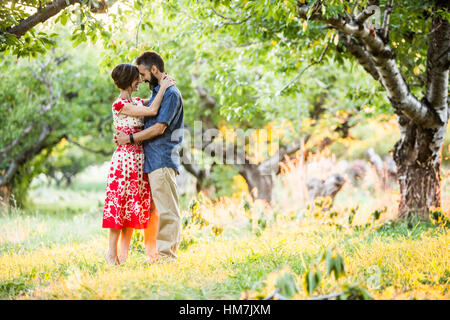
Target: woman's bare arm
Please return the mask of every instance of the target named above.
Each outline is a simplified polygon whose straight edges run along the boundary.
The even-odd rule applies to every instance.
[[[135,105],[130,103],[124,104],[124,106],[119,113],[130,116],[153,116],[157,115],[165,92],[167,89],[169,87],[176,84],[174,79],[170,76],[166,76],[161,82],[161,87],[152,103],[149,107]],[[148,104],[148,99],[147,102],[144,99],[144,104]]]

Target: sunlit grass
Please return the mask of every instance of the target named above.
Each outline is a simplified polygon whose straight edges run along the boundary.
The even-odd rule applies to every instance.
[[[250,233],[241,238],[232,240],[217,239],[212,242],[197,243],[179,252],[179,261],[147,266],[144,262],[144,254],[138,251],[132,251],[129,260],[122,266],[111,266],[106,264],[103,256],[107,244],[106,234],[81,243],[73,242],[49,248],[40,248],[28,253],[4,252],[0,258],[0,290],[2,298],[31,299],[170,299],[228,299],[239,298],[243,290],[250,290],[269,273],[284,265],[289,265],[294,272],[302,274],[310,262],[317,257],[323,248],[335,245],[343,256],[349,280],[354,283],[365,284],[374,265],[381,271],[379,287],[370,291],[378,298],[393,298],[397,295],[411,292],[412,297],[416,296],[415,291],[419,290],[424,297],[448,299],[448,278],[450,274],[449,233],[429,228],[414,236],[402,235],[398,238],[390,238],[376,231],[359,233],[351,232],[337,232],[332,227],[315,225],[300,225],[296,222],[285,222],[265,230],[260,237]],[[326,292],[335,288],[331,280],[324,284],[322,291]]]
[[[0,299],[239,299],[245,291],[251,291],[261,286],[261,282],[273,271],[288,266],[300,279],[326,248],[336,248],[343,258],[346,271],[345,276],[337,281],[331,278],[324,278],[314,295],[322,295],[338,291],[340,284],[346,283],[364,286],[375,299],[449,299],[450,252],[448,228],[421,222],[387,222],[396,211],[396,190],[381,190],[376,183],[376,177],[371,172],[358,189],[347,183],[336,199],[335,205],[338,215],[333,221],[344,226],[328,225],[329,219],[311,217],[300,197],[302,192],[298,185],[299,167],[293,165],[290,171],[279,178],[275,192],[276,204],[271,208],[238,195],[212,201],[201,195],[193,202],[183,207],[183,216],[186,226],[182,232],[182,244],[179,250],[179,258],[175,263],[170,261],[147,266],[141,244],[134,239],[128,260],[121,266],[109,266],[105,261],[108,233],[101,225],[103,191],[96,187],[96,191],[82,193],[80,185],[68,190],[38,189],[33,192],[35,206],[23,210],[15,209],[0,212]],[[365,228],[356,228],[345,226],[350,209],[357,207],[354,225],[370,222],[373,210],[388,206],[387,210],[375,224]],[[329,174],[322,165],[317,165],[315,173],[311,166],[307,174]],[[444,175],[443,194],[448,194],[448,175]],[[309,297],[302,288],[296,298],[305,299]],[[52,194],[55,198],[42,199],[43,190]],[[74,199],[70,201],[57,200],[56,195]]]
[[[29,299],[132,299],[146,298],[153,299],[215,299],[240,298],[242,290],[251,290],[272,271],[287,264],[298,274],[304,273],[309,263],[317,257],[324,248],[335,245],[344,257],[348,275],[351,282],[365,284],[371,270],[376,266],[381,272],[379,287],[371,291],[377,298],[392,298],[410,292],[415,298],[419,289],[421,295],[429,291],[429,298],[448,298],[449,256],[449,236],[446,230],[421,225],[411,229],[401,226],[383,231],[368,230],[359,232],[348,230],[337,231],[334,227],[316,224],[303,223],[288,219],[280,219],[262,232],[261,236],[244,230],[232,240],[210,235],[210,241],[200,241],[179,252],[179,261],[149,266],[144,263],[144,253],[133,249],[129,260],[122,266],[110,266],[105,263],[104,256],[107,240],[107,232],[81,241],[49,241],[32,251],[4,250],[0,257],[0,290],[2,298]],[[79,219],[77,227],[96,229],[97,223],[93,220]],[[49,225],[41,231],[43,239],[53,237],[55,225]],[[327,281],[321,291],[326,292],[334,289],[334,283]],[[20,226],[27,219],[16,219]],[[25,230],[37,229],[28,225]],[[186,231],[190,236],[196,233]]]

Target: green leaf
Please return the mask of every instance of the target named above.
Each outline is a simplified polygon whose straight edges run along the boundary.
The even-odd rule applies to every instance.
[[[338,299],[347,300],[369,300],[373,299],[373,298],[366,288],[365,288],[361,286],[349,285],[347,284],[343,286],[344,290],[342,295],[338,297]]]
[[[314,291],[319,285],[321,280],[321,275],[317,268],[312,268],[314,269],[308,269],[305,275],[304,282],[305,287],[308,294],[311,295]]]
[[[339,254],[335,257],[334,262],[334,272],[335,278],[337,281],[339,277],[345,275],[344,262],[342,257]]]
[[[66,12],[67,11],[63,11],[60,16],[60,20],[62,25],[65,26],[67,24],[69,16],[68,15]]]
[[[332,256],[332,251],[331,249],[327,249],[325,258],[326,268],[326,275],[329,276],[334,268],[335,268],[335,262]]]

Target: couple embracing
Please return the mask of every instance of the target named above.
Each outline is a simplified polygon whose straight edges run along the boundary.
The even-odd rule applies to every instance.
[[[176,179],[179,170],[180,160],[178,152],[183,136],[174,131],[184,129],[184,119],[182,95],[175,85],[175,80],[164,72],[164,61],[158,53],[148,51],[141,54],[136,60],[136,65],[128,64],[120,64],[113,69],[111,76],[120,91],[118,98],[112,105],[113,121],[116,132],[114,140],[118,147],[113,154],[108,175],[105,204],[103,214],[103,228],[110,228],[108,253],[106,259],[109,264],[120,264],[126,260],[134,229],[144,229],[144,240],[149,262],[153,263],[162,258],[177,259],[176,253],[180,240],[181,221]],[[149,83],[152,94],[150,99],[142,99],[132,96],[142,81]]]

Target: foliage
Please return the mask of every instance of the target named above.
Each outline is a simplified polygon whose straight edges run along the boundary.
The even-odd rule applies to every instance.
[[[109,9],[108,15],[93,15],[86,6],[74,5],[35,29],[46,31],[51,29],[56,35],[54,46],[61,46],[61,52],[67,50],[68,45],[66,39],[70,38],[78,51],[68,49],[78,60],[78,55],[86,56],[85,46],[89,48],[92,64],[100,63],[103,72],[98,73],[99,83],[109,83],[106,72],[118,63],[133,61],[140,52],[151,49],[161,53],[166,61],[166,69],[176,78],[185,102],[185,121],[191,129],[195,121],[209,116],[218,128],[261,128],[269,124],[280,133],[282,144],[288,144],[302,136],[310,135],[308,147],[316,145],[327,136],[335,137],[342,117],[351,116],[350,125],[360,122],[362,118],[376,115],[390,109],[383,97],[378,83],[367,77],[358,65],[346,62],[339,64],[327,53],[322,64],[306,69],[312,59],[317,59],[325,44],[333,45],[334,37],[330,32],[323,40],[293,39],[295,32],[303,32],[303,26],[299,29],[294,12],[287,12],[295,7],[293,1],[264,3],[246,2],[245,9],[254,16],[241,25],[228,25],[208,7],[207,2],[163,1],[146,5],[148,1],[119,1]],[[213,196],[229,196],[232,182],[237,173],[235,168],[225,168],[221,166],[213,168],[211,179],[204,185],[213,184],[217,187]],[[213,110],[205,108],[195,91],[198,85],[204,86],[208,94],[217,99],[217,105]],[[326,111],[312,127],[304,121],[315,113],[318,107]],[[283,91],[284,86],[299,73],[305,71],[302,77]],[[217,4],[217,10],[224,10],[226,6],[243,5],[236,2]],[[142,86],[137,96],[148,97],[149,91]],[[108,118],[102,113],[100,117],[108,130]],[[85,132],[78,131],[74,138],[85,134],[90,131],[85,127]],[[352,90],[341,90],[351,83]],[[274,20],[285,18],[287,25],[283,27],[284,22]],[[23,87],[33,87],[24,80]],[[278,33],[286,26],[286,34]],[[93,92],[85,92],[87,98]],[[105,102],[110,98],[105,97],[101,100]],[[274,28],[269,33],[267,28]],[[268,8],[274,9],[271,14]]]
[[[434,225],[445,227],[447,228],[450,227],[450,221],[449,214],[445,214],[441,208],[430,207],[430,219]]]
[[[88,136],[84,140],[91,149],[108,154],[112,150],[111,135],[111,118],[110,103],[116,93],[107,76],[100,74],[96,62],[98,52],[91,47],[85,47],[81,52],[78,48],[77,53],[63,48],[53,51],[37,60],[17,59],[11,56],[4,56],[0,64],[0,69],[9,71],[1,73],[0,96],[0,122],[1,132],[0,145],[6,148],[10,145],[14,146],[0,161],[0,170],[1,176],[6,174],[12,163],[17,162],[21,170],[14,175],[13,193],[19,194],[19,190],[26,190],[30,181],[35,175],[44,171],[45,158],[50,157],[50,162],[59,161],[51,156],[51,149],[66,137],[76,140],[83,136]],[[108,142],[103,150],[104,141]],[[40,143],[38,150],[33,149]],[[29,75],[21,78],[21,74]],[[43,140],[38,142],[41,136]],[[81,156],[79,151],[77,157]]]
[[[183,227],[187,227],[190,224],[197,224],[201,227],[209,225],[209,221],[205,220],[201,213],[200,209],[200,205],[198,201],[194,199],[190,202],[189,209],[189,213],[191,213],[187,216],[183,217],[182,224]]]
[[[298,276],[292,273],[289,267],[284,267],[279,271],[275,271],[268,275],[267,279],[262,282],[262,286],[258,288],[256,292],[250,293],[245,293],[244,296],[247,299],[262,299],[271,297],[281,299],[279,298],[289,299],[294,298],[300,291],[298,284],[299,281]],[[336,279],[345,274],[343,260],[341,256],[330,249],[326,249],[317,262],[318,263],[325,261],[326,265],[326,276],[329,276],[333,271]],[[312,295],[313,293],[320,284],[322,278],[322,274],[316,263],[307,269],[304,275],[304,287],[308,295]],[[268,295],[271,291],[273,295]],[[341,294],[337,294],[336,297],[340,295]]]
[[[254,292],[250,292],[245,291],[240,299],[282,299],[284,300],[301,297],[298,284],[299,280],[297,275],[291,271],[289,267],[285,266],[280,270],[270,273],[258,288]],[[304,287],[308,295],[312,295],[319,286],[322,279],[322,274],[318,267],[318,263],[325,261],[326,267],[326,276],[329,276],[333,271],[336,280],[345,274],[344,267],[344,263],[342,257],[337,253],[333,253],[334,250],[327,248],[323,253],[317,263],[309,267],[304,274]],[[327,294],[321,297],[314,297],[310,299],[318,300],[334,298],[338,299],[367,300],[372,298],[369,292],[362,286],[346,283],[340,285],[342,291],[338,293]]]
[[[69,186],[72,182],[74,177],[90,166],[93,165],[99,164],[107,160],[105,156],[85,150],[80,149],[80,147],[70,144],[64,137],[53,149],[43,164],[43,173],[56,182],[57,186],[60,186],[63,181]],[[82,139],[82,143],[85,144],[83,140],[87,139]]]
[[[85,41],[89,40],[95,43],[98,38],[109,39],[111,35],[100,18],[95,13],[105,12],[106,6],[111,5],[114,1],[108,0],[108,3],[102,0],[67,0],[58,12],[57,16],[43,21],[43,25],[39,25],[39,28],[32,28],[26,31],[22,38],[21,36],[11,32],[11,28],[18,26],[25,20],[36,14],[45,12],[46,5],[51,4],[54,0],[32,0],[14,1],[1,1],[0,6],[0,52],[7,54],[12,54],[18,57],[31,57],[36,58],[40,55],[44,54],[58,43],[57,38],[59,34],[53,26],[58,25],[66,26],[69,22],[72,28],[71,38],[74,47]],[[130,1],[122,1],[127,4]]]
[[[131,241],[130,245],[130,249],[133,250],[138,251],[145,252],[144,237],[143,231],[139,229],[135,230],[134,230]]]
[[[190,78],[195,70],[202,83],[213,91],[221,106],[221,114],[235,120],[238,115],[242,121],[251,121],[260,117],[271,105],[284,105],[286,99],[292,100],[297,94],[306,92],[307,81],[294,81],[285,90],[281,90],[288,81],[276,84],[272,81],[282,74],[286,79],[303,72],[308,62],[318,60],[325,47],[331,47],[326,53],[326,63],[344,63],[349,56],[342,47],[334,30],[324,28],[318,21],[301,21],[296,12],[297,1],[193,1],[189,0],[179,1],[152,2],[140,1],[118,1],[111,9],[106,17],[99,18],[91,13],[87,3],[66,9],[48,24],[65,24],[70,20],[74,45],[87,41],[103,43],[105,49],[115,54],[104,55],[104,65],[110,67],[120,61],[131,61],[143,50],[150,48],[162,53],[166,60],[174,61],[172,70],[180,70],[180,76],[176,75],[179,80]],[[430,21],[433,15],[431,4],[408,0],[402,0],[391,15],[391,41],[396,50],[402,73],[414,89],[425,80],[419,74],[424,71],[427,47],[425,35],[430,31]],[[322,12],[327,18],[346,12],[361,11],[367,2],[334,1],[328,1]],[[2,29],[11,25],[25,14],[22,6],[17,5],[14,10],[7,9],[4,3],[5,24]],[[348,91],[338,89],[334,94],[346,94],[354,104],[356,98],[370,100],[366,92],[353,87]],[[381,101],[375,104],[380,111],[389,111],[389,104]],[[372,20],[373,25],[381,23],[382,17],[378,14]],[[380,91],[380,85],[370,85],[373,94]],[[332,79],[318,79],[322,83],[333,83]],[[27,49],[22,43],[23,50],[41,52],[37,49]],[[380,8],[385,9],[386,1],[381,1]],[[447,16],[448,12],[441,11],[436,14]],[[411,58],[411,48],[418,49]],[[329,77],[335,77],[333,72],[328,72]],[[356,82],[342,79],[343,83]],[[343,75],[353,76],[351,71]],[[187,92],[186,99],[192,99]],[[355,103],[362,106],[366,103]],[[49,39],[44,32],[43,37]]]
[[[304,3],[292,0],[286,1],[214,1],[212,6],[208,1],[185,1],[193,8],[192,13],[206,21],[203,26],[210,26],[210,30],[231,34],[235,40],[241,43],[251,40],[258,40],[267,43],[274,41],[274,45],[278,45],[284,49],[287,62],[290,54],[292,62],[299,59],[291,52],[300,53],[306,52],[312,47],[318,49],[324,44],[329,43],[335,49],[342,49],[334,34],[334,30],[325,28],[319,23],[312,20],[301,20],[296,13],[297,5]],[[430,28],[430,22],[433,14],[439,14],[448,18],[449,13],[444,11],[432,12],[432,2],[421,2],[409,0],[404,0],[395,3],[395,8],[391,16],[391,22],[390,39],[397,51],[397,56],[408,81],[414,79],[414,65],[425,65],[427,45],[426,35]],[[322,8],[322,14],[326,17],[336,17],[344,12],[353,13],[361,12],[367,5],[367,1],[338,1],[330,0]],[[378,12],[371,19],[372,25],[378,25],[382,23],[383,16]],[[412,65],[402,63],[411,61],[411,48],[417,49]],[[330,54],[335,55],[340,61],[341,50],[331,50]],[[383,11],[386,6],[387,2],[382,0],[378,4]],[[317,58],[321,50],[314,50],[314,54]],[[318,1],[309,1],[308,5],[313,5]],[[250,17],[246,20],[238,17]],[[240,23],[229,23],[233,20]],[[214,12],[218,12],[221,16]]]

